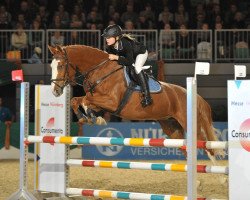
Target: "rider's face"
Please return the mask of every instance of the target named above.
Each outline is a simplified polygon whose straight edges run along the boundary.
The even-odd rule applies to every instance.
[[[116,37],[108,37],[107,39],[106,37],[106,42],[108,46],[113,45],[114,45],[116,41],[115,38]]]

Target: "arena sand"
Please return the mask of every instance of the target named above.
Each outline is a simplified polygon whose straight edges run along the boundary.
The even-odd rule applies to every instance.
[[[103,189],[121,191],[149,193],[163,194],[186,195],[187,181],[187,175],[183,172],[165,172],[161,171],[139,170],[115,169],[71,167],[70,168],[70,187],[94,189]],[[17,191],[19,187],[19,161],[4,160],[0,160],[0,200],[5,200],[13,193]],[[201,197],[225,199],[228,199],[228,182],[224,183],[225,184],[220,183],[228,177],[226,175],[210,174],[198,174],[198,180],[202,183],[198,190],[198,195]],[[28,189],[33,191],[34,169],[33,161],[29,161],[28,170]],[[185,163],[185,161],[168,161],[165,163]],[[227,165],[228,161],[219,161],[219,165]],[[199,164],[210,164],[210,161],[199,161]],[[84,198],[90,200],[99,199],[97,198]],[[162,161],[150,161],[153,162],[164,162]]]

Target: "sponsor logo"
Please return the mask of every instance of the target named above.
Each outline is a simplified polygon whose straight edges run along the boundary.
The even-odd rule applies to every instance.
[[[47,121],[45,128],[44,126],[41,126],[41,133],[46,134],[56,134],[60,133],[58,134],[63,134],[63,130],[59,128],[53,128],[55,125],[55,119],[56,118],[52,117]]]
[[[96,147],[98,151],[102,154],[106,156],[114,156],[118,154],[122,151],[123,147],[124,146],[119,146],[116,145],[112,146],[98,146]],[[121,133],[121,132],[114,128],[104,128],[106,129],[102,129],[97,135],[97,137],[118,137],[120,138],[124,136]]]
[[[250,118],[248,119],[247,119],[241,123],[239,131],[234,130],[233,129],[231,133],[232,137],[237,138],[239,138],[241,146],[242,146],[242,148],[249,152],[250,152]]]
[[[250,119],[245,120],[242,124],[241,123],[240,130],[241,132],[245,133],[241,138],[240,142],[242,147],[247,151],[250,152]]]
[[[55,102],[46,103],[42,102],[41,105],[43,107],[50,107],[48,106],[52,107],[63,108],[64,106],[64,104]]]

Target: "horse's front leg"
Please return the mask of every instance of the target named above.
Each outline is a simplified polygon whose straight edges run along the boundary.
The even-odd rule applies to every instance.
[[[72,107],[77,116],[79,116],[79,121],[82,122],[90,124],[105,125],[107,124],[105,120],[100,116],[96,116],[94,112],[93,111],[96,107],[90,104],[88,100],[87,102],[85,95],[84,97],[74,97],[77,99],[73,100],[74,98],[71,101],[71,106],[73,103],[74,107],[74,109],[72,105]],[[86,114],[85,116],[79,109],[79,105],[81,105],[84,110]],[[84,115],[84,117],[80,117],[83,115]],[[79,114],[80,113],[82,114]]]
[[[88,118],[84,113],[83,114],[79,108],[84,97],[73,97],[71,100],[71,106],[73,110],[76,115],[79,122],[82,123],[88,123]]]
[[[107,125],[106,121],[103,117],[99,116],[96,116],[93,110],[93,108],[92,110],[93,106],[91,106],[92,108],[86,107],[88,106],[83,106],[82,104],[82,106],[84,109],[87,115],[89,121],[87,122],[90,124],[105,125]]]

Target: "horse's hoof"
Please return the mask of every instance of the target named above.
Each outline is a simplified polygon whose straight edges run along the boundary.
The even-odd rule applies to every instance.
[[[78,122],[78,123],[83,124],[87,122],[86,118],[83,117],[79,119]]]
[[[107,125],[107,124],[105,120],[105,119],[99,116],[99,117],[96,118],[96,124],[99,125]]]

